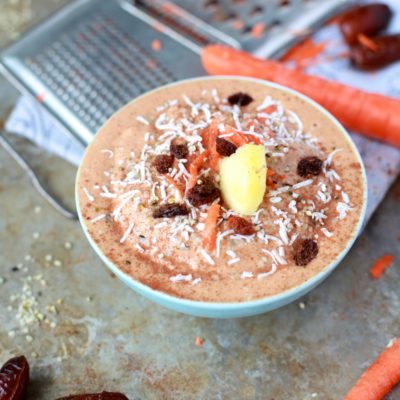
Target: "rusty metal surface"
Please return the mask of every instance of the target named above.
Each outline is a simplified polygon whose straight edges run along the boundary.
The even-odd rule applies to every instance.
[[[66,220],[44,202],[34,190],[22,171],[4,151],[0,149],[0,323],[0,363],[15,354],[24,353],[30,361],[32,379],[28,399],[52,400],[59,396],[86,391],[119,390],[127,394],[130,399],[257,399],[274,400],[341,399],[363,370],[400,330],[400,293],[398,284],[400,277],[400,214],[399,210],[400,184],[398,180],[348,256],[328,280],[297,303],[265,315],[235,320],[208,320],[181,315],[164,309],[138,296],[113,277],[89,247],[77,222]],[[60,160],[45,154],[25,141],[14,139],[13,143],[29,158],[55,191],[72,204],[75,168]],[[368,271],[373,261],[385,252],[395,254],[396,262],[379,281],[370,280]],[[0,78],[0,116],[4,116],[17,97],[16,91]],[[41,10],[48,7],[49,0],[34,0],[33,5]],[[205,339],[202,348],[195,345],[197,335]],[[388,399],[400,399],[400,387]],[[19,297],[24,294],[30,302]]]

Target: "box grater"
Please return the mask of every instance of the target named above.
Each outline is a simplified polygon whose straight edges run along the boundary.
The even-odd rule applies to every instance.
[[[150,89],[172,81],[206,74],[199,63],[199,53],[202,47],[211,43],[221,43],[249,51],[261,57],[275,57],[343,6],[346,0],[177,0],[173,1],[159,0],[74,0],[2,52],[0,62],[1,71],[22,91],[35,97],[60,125],[85,144],[89,143],[97,130],[110,115],[129,100]]]

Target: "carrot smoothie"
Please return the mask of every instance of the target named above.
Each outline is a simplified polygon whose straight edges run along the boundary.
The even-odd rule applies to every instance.
[[[345,249],[356,233],[365,203],[365,183],[358,155],[340,127],[325,113],[293,93],[265,86],[258,81],[229,78],[193,80],[155,90],[131,102],[111,117],[100,130],[86,152],[78,175],[77,188],[81,218],[90,236],[105,255],[121,270],[136,280],[154,289],[177,297],[201,301],[220,302],[242,302],[277,294],[301,284],[323,270]]]

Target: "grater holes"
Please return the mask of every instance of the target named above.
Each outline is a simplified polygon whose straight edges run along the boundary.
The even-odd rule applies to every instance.
[[[264,9],[263,7],[259,5],[256,5],[250,10],[249,15],[250,19],[251,18],[259,16],[263,13]]]

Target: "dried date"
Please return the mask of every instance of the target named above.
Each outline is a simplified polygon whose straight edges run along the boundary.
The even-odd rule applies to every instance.
[[[172,156],[173,156],[177,159],[183,159],[187,157],[189,153],[187,142],[184,139],[180,138],[176,138],[171,142],[170,147],[170,152]]]
[[[349,45],[353,45],[357,43],[359,34],[363,34],[369,36],[374,36],[387,26],[392,16],[392,12],[387,5],[379,3],[375,3],[355,7],[344,13],[340,19],[339,26],[344,38]]]
[[[198,207],[205,204],[209,204],[221,196],[220,191],[209,178],[205,178],[188,191],[187,199],[193,206]]]
[[[3,365],[0,370],[0,400],[23,400],[25,396],[26,389],[29,382],[29,365],[27,360],[23,355],[18,357],[12,358]]]
[[[56,399],[59,400],[130,400],[124,394],[115,392],[108,392],[102,391],[104,392],[91,394],[86,394],[72,395]]]
[[[255,230],[253,224],[249,221],[244,218],[236,216],[230,216],[228,219],[228,228],[233,230],[237,234],[246,236],[251,235],[255,233]]]
[[[157,208],[153,211],[153,218],[171,218],[177,216],[189,215],[189,210],[187,206],[183,204],[174,203],[172,204],[168,204],[162,205]]]
[[[227,140],[218,137],[216,140],[216,149],[217,151],[221,156],[228,157],[236,152],[237,148],[234,144]]]
[[[383,67],[400,59],[400,33],[395,35],[382,36],[373,39],[374,48],[370,48],[364,45],[360,44],[353,47],[350,52],[350,58],[353,64],[359,68],[364,69],[375,69]]]
[[[174,157],[171,155],[157,155],[154,160],[152,165],[156,168],[157,172],[161,174],[165,174],[169,172],[169,170],[172,166],[174,161]]]
[[[246,106],[251,103],[254,99],[249,95],[245,93],[239,92],[228,97],[228,99],[227,99],[230,105]]]
[[[305,266],[317,256],[319,250],[316,242],[311,239],[302,239],[295,242],[294,247],[294,253],[293,257],[296,265],[301,266]]]
[[[317,157],[313,156],[309,156],[304,158],[300,160],[297,166],[297,172],[299,176],[304,177],[317,176],[321,173],[323,164],[322,160]]]

